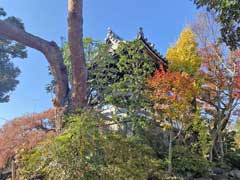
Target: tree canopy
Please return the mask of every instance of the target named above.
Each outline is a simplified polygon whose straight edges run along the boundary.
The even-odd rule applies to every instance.
[[[220,1],[206,0],[193,0],[195,4],[196,4],[198,8],[203,7],[207,7],[205,8],[209,11],[214,11],[216,14],[216,19],[221,25],[221,29],[220,29],[222,37],[221,38],[225,43],[233,49],[239,48],[240,46],[240,14],[239,10],[240,8],[240,4],[239,0],[224,0]]]
[[[170,63],[169,68],[170,72],[171,71],[185,72],[191,75],[195,74],[198,70],[201,64],[201,59],[198,54],[197,50],[198,44],[195,38],[196,38],[190,27],[187,27],[182,31],[178,40],[175,45],[174,45],[167,50],[167,54],[166,56]]]
[[[53,76],[53,80],[47,89],[55,93],[54,108],[42,113],[26,115],[8,122],[0,130],[0,179],[10,177],[14,180],[18,179],[41,180],[49,179],[72,180],[79,179],[88,180],[119,180],[128,179],[132,180],[189,179],[239,179],[240,158],[239,135],[240,91],[240,50],[231,45],[232,49],[219,40],[220,30],[218,24],[214,18],[202,12],[195,23],[183,29],[176,43],[167,49],[167,59],[163,58],[145,37],[141,27],[136,39],[129,41],[124,41],[110,30],[105,43],[88,38],[83,38],[83,0],[68,0],[68,40],[60,49],[55,42],[45,40],[26,31],[21,21],[14,17],[4,18],[7,14],[0,8],[0,102],[8,101],[9,92],[15,88],[20,70],[14,66],[11,60],[16,57],[24,58],[26,56],[25,47],[20,43],[38,50],[44,54],[49,64],[50,72]],[[221,1],[221,8],[228,8],[231,4],[235,7],[235,1]],[[209,1],[194,0],[200,7]],[[213,8],[219,3],[213,0],[209,9]],[[231,129],[234,121],[235,129]]]
[[[26,47],[21,44],[16,42],[9,39],[4,36],[0,35],[0,103],[4,102],[8,102],[10,97],[10,93],[14,90],[19,82],[17,78],[20,73],[20,69],[19,68],[14,66],[12,59],[17,58],[26,58],[27,54],[25,48]],[[23,23],[18,19],[14,17],[6,17],[8,18],[4,18],[4,21],[8,22],[22,29],[24,29]],[[2,18],[6,16],[6,12],[1,8],[0,9],[0,18]]]

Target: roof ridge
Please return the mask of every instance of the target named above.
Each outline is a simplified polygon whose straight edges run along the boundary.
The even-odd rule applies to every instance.
[[[155,48],[155,44],[149,42],[147,38],[146,39],[142,27],[139,27],[139,30],[137,34],[137,38],[135,39],[141,40],[144,44],[151,52],[156,58],[161,60],[163,64],[167,67],[168,66],[168,62],[166,58]],[[119,43],[123,41],[123,39],[119,37],[116,33],[115,34],[109,26],[107,36],[105,40],[106,43],[108,44],[112,44],[112,49],[115,50],[116,50],[119,44]]]

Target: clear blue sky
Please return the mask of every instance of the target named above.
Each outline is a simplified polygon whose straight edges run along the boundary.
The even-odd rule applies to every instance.
[[[107,27],[111,27],[115,32],[123,38],[129,40],[133,39],[136,35],[139,26],[143,27],[145,35],[151,42],[155,44],[158,50],[164,55],[168,47],[175,42],[182,29],[189,23],[193,21],[197,11],[191,0],[102,0],[84,0],[84,36],[89,36],[95,39],[104,40],[107,32]],[[0,118],[9,119],[33,112],[40,112],[51,107],[51,95],[45,92],[45,86],[50,80],[47,70],[47,63],[42,54],[32,49],[28,49],[28,58],[24,60],[14,59],[15,64],[19,66],[22,72],[19,78],[20,83],[12,94],[11,99],[9,103],[0,104]],[[67,37],[67,0],[0,0],[0,5],[7,11],[8,15],[16,16],[22,19],[25,24],[27,31],[44,38],[48,40],[53,40],[60,44],[60,36]],[[0,125],[5,121],[0,119]]]

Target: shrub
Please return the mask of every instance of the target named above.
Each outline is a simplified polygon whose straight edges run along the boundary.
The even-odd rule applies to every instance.
[[[240,169],[240,162],[239,164],[240,160],[240,149],[237,149],[237,150],[230,152],[226,153],[224,159],[229,166],[234,169],[235,168]]]
[[[194,177],[207,177],[210,166],[209,161],[208,161],[201,156],[195,153],[191,152],[191,150],[189,150],[189,148],[178,145],[179,146],[175,146],[173,152],[173,168],[175,172],[176,173],[184,176],[188,176],[190,174]]]
[[[133,136],[131,137],[126,137],[116,132],[105,131],[106,126],[100,115],[94,112],[88,112],[78,116],[69,117],[67,121],[71,123],[69,129],[63,134],[46,142],[40,146],[34,149],[27,154],[21,156],[19,163],[19,173],[23,179],[32,179],[41,176],[45,179],[71,180],[72,179],[96,180],[105,179],[103,180],[113,179],[117,180],[124,179],[134,179],[145,180],[151,177],[152,178],[162,177],[160,162],[156,157],[153,151],[141,138]]]

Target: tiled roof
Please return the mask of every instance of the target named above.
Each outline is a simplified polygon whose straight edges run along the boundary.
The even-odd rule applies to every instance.
[[[151,56],[153,58],[158,61],[167,69],[168,65],[168,63],[167,59],[162,56],[157,50],[152,43],[148,42],[148,39],[144,37],[143,29],[141,28],[139,28],[139,31],[137,35],[137,39],[141,40],[143,43],[148,52]],[[116,50],[119,44],[119,43],[123,41],[123,39],[119,37],[116,33],[113,32],[111,28],[108,28],[108,33],[106,38],[105,41],[107,44],[111,45],[112,52]]]
[[[147,38],[144,37],[143,29],[140,26],[139,31],[137,37],[137,39],[141,40],[144,44],[147,49],[152,52],[153,55],[156,56],[157,59],[161,60],[164,65],[167,66],[168,66],[168,62],[167,59],[162,56],[157,50],[156,48],[155,50],[155,45],[149,42]]]

